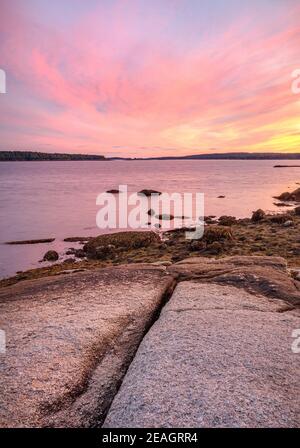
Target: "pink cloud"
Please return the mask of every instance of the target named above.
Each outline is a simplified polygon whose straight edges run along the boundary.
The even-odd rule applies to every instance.
[[[50,146],[54,150],[75,151],[84,144],[87,152],[111,153],[113,146],[125,147],[126,155],[157,155],[157,148],[173,148],[179,152],[188,153],[203,151],[211,147],[217,147],[219,151],[256,149],[269,142],[278,130],[278,123],[291,121],[291,126],[285,132],[292,132],[298,98],[290,94],[290,74],[299,64],[300,28],[289,11],[266,28],[259,24],[251,28],[254,19],[242,16],[215,35],[207,34],[191,45],[178,45],[167,32],[165,38],[163,32],[168,26],[169,15],[156,16],[155,27],[151,16],[141,22],[138,10],[131,6],[133,2],[120,1],[106,11],[100,7],[80,17],[69,28],[59,30],[33,22],[29,11],[22,9],[17,13],[7,5],[3,16],[3,43],[1,47],[3,65],[12,81],[10,92],[1,106],[4,110],[2,147],[23,144],[25,148]],[[139,154],[139,147],[150,148]]]

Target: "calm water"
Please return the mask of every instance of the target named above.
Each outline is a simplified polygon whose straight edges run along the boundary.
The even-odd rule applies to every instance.
[[[273,169],[275,161],[114,161],[112,162],[0,162],[0,243],[7,241],[55,237],[56,241],[51,244],[45,244],[22,246],[8,246],[1,243],[0,264],[0,277],[11,275],[18,271],[42,265],[37,262],[49,248],[58,249],[60,253],[66,248],[75,245],[62,243],[63,238],[70,236],[96,235],[102,232],[96,226],[96,214],[100,207],[96,205],[97,194],[122,184],[127,184],[129,193],[145,188],[151,188],[166,192],[205,192],[205,215],[219,215],[226,214],[242,217],[250,216],[251,212],[259,207],[265,210],[278,210],[272,197],[284,191],[296,188],[296,182],[300,181],[300,168]],[[287,165],[292,165],[294,161],[283,161]],[[226,195],[225,199],[219,199],[218,195]]]

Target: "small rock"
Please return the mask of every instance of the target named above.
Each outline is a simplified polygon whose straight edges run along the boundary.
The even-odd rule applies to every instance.
[[[155,218],[161,220],[173,220],[174,218],[174,216],[170,214],[171,215],[167,214],[158,214],[160,215],[156,215]]]
[[[76,250],[75,248],[71,248],[66,251],[66,255],[74,255],[74,254]]]
[[[180,216],[176,216],[173,218],[178,219],[179,219],[183,220],[190,219],[190,217],[182,215]]]
[[[206,227],[204,233],[203,240],[209,244],[211,244],[216,241],[233,240],[233,236],[231,231],[232,230],[224,226],[219,226],[215,227],[209,226],[210,227]]]
[[[208,246],[205,252],[210,254],[212,255],[216,255],[220,254],[223,250],[223,247],[221,243],[217,241],[214,241],[213,243]]]
[[[261,221],[265,218],[266,214],[265,213],[262,209],[257,209],[259,210],[254,211],[252,215],[251,219],[253,222],[257,222]]]
[[[110,189],[112,190],[107,190],[106,193],[115,194],[119,194],[120,192],[120,190],[116,189]]]
[[[59,255],[56,251],[52,250],[50,250],[46,252],[43,258],[43,261],[57,261],[59,257]]]
[[[219,225],[228,226],[232,226],[230,225],[236,224],[236,218],[237,217],[224,215],[220,217],[218,221],[219,223]]]
[[[220,195],[220,196],[217,197],[219,198],[225,198],[225,196],[224,195]]]
[[[277,215],[273,215],[269,217],[269,220],[274,223],[279,224],[284,224],[286,222],[291,220],[291,215],[285,214],[279,214]]]
[[[147,212],[148,215],[151,216],[155,215],[155,211],[153,209],[149,209]]]
[[[191,251],[197,251],[202,250],[205,246],[205,244],[201,241],[198,240],[194,240],[190,242],[190,246],[189,247]]]
[[[285,227],[290,227],[294,225],[292,224],[294,224],[292,220],[289,220],[283,223],[284,228]]]
[[[72,263],[76,262],[75,258],[68,258],[64,260],[63,263]]]
[[[274,203],[275,206],[280,207],[291,207],[293,206],[284,202],[280,202],[278,203]]]
[[[150,189],[144,189],[140,191],[139,190],[138,195],[143,195],[148,197],[152,195],[161,195],[162,193],[158,191]]]
[[[66,242],[74,242],[85,243],[91,239],[91,237],[68,237],[63,240]]]
[[[281,200],[282,201],[300,201],[300,188],[297,189],[290,193],[291,192],[285,192],[278,196],[274,198]]]
[[[213,215],[209,215],[209,216],[199,217],[199,221],[203,221],[203,219],[206,224],[211,224],[216,223],[215,218],[217,217]]]
[[[74,252],[75,257],[80,258],[84,258],[86,255],[85,251],[82,249],[75,249]]]
[[[294,211],[297,216],[300,216],[300,206],[296,207]]]

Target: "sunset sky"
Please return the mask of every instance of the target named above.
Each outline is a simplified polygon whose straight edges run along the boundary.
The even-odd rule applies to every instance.
[[[154,156],[237,151],[266,152],[296,152],[300,150],[300,95],[293,94],[291,88],[293,71],[300,68],[300,0],[50,0],[1,0],[0,21],[0,68],[5,70],[7,78],[7,94],[0,94],[0,150],[25,150],[101,154],[109,156]]]

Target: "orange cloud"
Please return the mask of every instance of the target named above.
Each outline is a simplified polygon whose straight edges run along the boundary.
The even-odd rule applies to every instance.
[[[7,5],[2,17],[4,38],[1,45],[3,64],[8,76],[9,93],[0,102],[3,118],[1,124],[1,149],[16,148],[80,152],[100,153],[147,156],[169,154],[172,147],[174,154],[188,154],[207,151],[212,147],[219,151],[297,151],[300,143],[299,114],[299,97],[291,92],[291,72],[300,67],[299,52],[300,28],[295,19],[295,11],[288,7],[275,19],[266,23],[256,23],[255,13],[247,18],[242,15],[215,33],[210,33],[208,29],[199,31],[199,38],[192,42],[183,35],[178,37],[169,30],[169,20],[175,21],[175,15],[159,15],[155,10],[153,16],[143,17],[136,2],[119,1],[107,10],[100,6],[80,16],[65,29],[52,28],[50,23],[34,23],[30,10],[20,9],[18,13]]]

